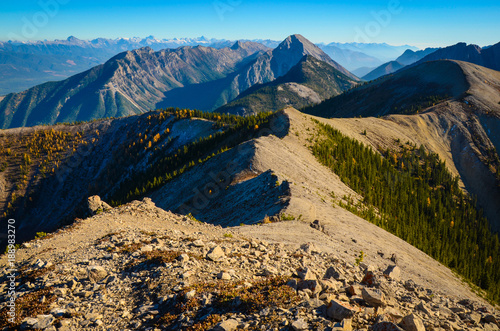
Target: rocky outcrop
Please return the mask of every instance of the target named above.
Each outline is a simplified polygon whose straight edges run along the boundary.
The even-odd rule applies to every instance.
[[[209,330],[266,329],[307,330],[348,330],[357,329],[418,331],[423,330],[481,329],[498,330],[499,312],[472,299],[457,300],[409,281],[405,282],[384,277],[383,269],[363,264],[355,265],[334,255],[313,248],[308,244],[296,247],[243,237],[232,231],[160,210],[148,198],[141,202],[134,202],[84,220],[45,239],[32,242],[18,252],[20,269],[17,302],[27,309],[17,317],[16,326],[24,329],[63,330],[89,329],[168,330],[200,329]],[[0,316],[4,316],[7,308],[6,272],[2,269]],[[56,253],[43,252],[56,243],[60,244]],[[369,272],[373,278],[371,285],[361,282]],[[0,319],[0,327],[8,326],[5,319]],[[35,261],[32,256],[41,257]]]
[[[98,196],[93,196],[88,198],[88,210],[90,214],[92,216],[102,212],[110,210],[111,208],[106,202],[102,201],[100,197]]]

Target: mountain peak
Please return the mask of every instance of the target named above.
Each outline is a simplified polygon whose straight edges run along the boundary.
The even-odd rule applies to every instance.
[[[235,42],[231,47],[231,49],[236,50],[244,47],[244,43],[238,40],[238,41]]]
[[[68,42],[77,42],[82,41],[74,36],[69,36],[67,39]]]
[[[291,35],[284,40],[278,47],[279,49],[286,50],[298,50],[303,51],[307,49],[316,48],[318,47],[314,45],[314,44],[300,34],[293,34],[295,35]]]
[[[324,51],[300,34],[294,34],[286,38],[273,52],[273,56],[283,58],[285,62],[288,62],[288,66],[278,71],[279,75],[285,74],[289,69],[300,61],[305,55],[309,55],[319,60],[327,63],[348,76],[354,79],[358,79],[336,62],[331,59]]]

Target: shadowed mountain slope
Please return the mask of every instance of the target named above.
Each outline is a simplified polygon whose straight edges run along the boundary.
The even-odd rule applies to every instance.
[[[461,68],[457,63],[449,61],[437,61],[422,64],[382,78],[371,83],[360,86],[343,94],[325,101],[321,104],[304,110],[308,113],[319,116],[330,117],[383,116],[389,114],[395,114],[414,113],[429,103],[449,97],[458,97],[467,90],[468,85]]]
[[[310,55],[306,55],[298,64],[291,68],[288,73],[267,84],[257,84],[240,94],[236,99],[217,110],[217,112],[238,114],[242,115],[255,113],[263,111],[276,110],[288,107],[300,108],[312,104],[316,104],[332,96],[337,95],[348,89],[356,85],[356,81],[340,72],[325,62],[318,60]]]
[[[419,60],[416,64],[419,64],[424,62],[445,59],[463,61],[472,63],[491,69],[500,70],[500,42],[494,45],[484,49],[476,45],[463,43],[458,43],[458,44],[444,48],[439,49]]]

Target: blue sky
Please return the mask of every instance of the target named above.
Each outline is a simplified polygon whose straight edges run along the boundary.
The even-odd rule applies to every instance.
[[[293,0],[282,1],[242,0],[161,0],[130,1],[126,0],[15,0],[0,3],[0,40],[4,41],[12,39],[23,40],[64,39],[71,35],[81,39],[154,36],[158,38],[191,37],[201,36],[230,39],[266,39],[281,40],[290,34],[299,33],[314,42],[384,42],[395,45],[410,44],[418,47],[451,45],[460,42],[475,43],[481,46],[490,45],[500,41],[500,1],[494,1],[431,1],[425,0],[349,1]]]

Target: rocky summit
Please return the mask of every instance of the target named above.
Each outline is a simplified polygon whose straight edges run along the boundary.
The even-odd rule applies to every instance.
[[[362,255],[348,259],[312,243],[299,240],[283,242],[261,240],[250,235],[244,228],[259,228],[264,232],[273,225],[270,220],[254,225],[226,228],[203,223],[190,216],[181,216],[156,207],[149,198],[129,203],[116,208],[103,208],[98,197],[91,197],[89,205],[95,209],[95,215],[56,232],[25,243],[16,253],[18,276],[16,280],[16,318],[14,324],[8,323],[7,290],[7,268],[2,268],[0,322],[3,330],[289,330],[499,330],[500,312],[480,299],[454,297],[435,288],[429,288],[414,281],[399,268],[397,256],[387,253],[384,263],[368,264]],[[323,235],[324,227],[317,221],[310,224],[310,230]],[[9,262],[4,254],[0,260],[3,267]]]

